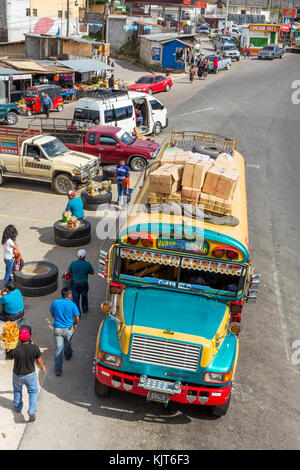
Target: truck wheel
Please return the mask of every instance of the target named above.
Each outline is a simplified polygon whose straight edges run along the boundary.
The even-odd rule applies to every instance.
[[[53,182],[53,187],[54,189],[58,194],[65,195],[71,190],[74,189],[74,184],[69,175],[61,173],[56,176]]]
[[[38,288],[49,287],[57,281],[58,277],[58,269],[56,265],[52,263],[44,261],[25,262],[22,271],[14,271],[14,275],[15,281],[20,287],[31,288]]]
[[[100,398],[107,397],[109,393],[109,387],[105,385],[100,382],[95,378],[94,388],[96,395],[100,397]]]
[[[156,122],[153,127],[153,134],[155,135],[159,135],[161,133],[162,127],[161,123],[160,122]]]
[[[211,408],[211,412],[212,416],[219,417],[226,415],[227,412],[229,408],[230,403],[231,395],[230,395],[226,403],[225,403],[221,405],[212,406]]]
[[[1,169],[0,171],[0,186],[4,185],[4,177]]]
[[[14,112],[10,111],[12,112],[8,112],[5,122],[9,125],[15,125],[18,121],[18,115]]]
[[[147,163],[145,159],[145,158],[138,156],[134,157],[130,160],[130,168],[134,171],[142,171],[146,169]]]

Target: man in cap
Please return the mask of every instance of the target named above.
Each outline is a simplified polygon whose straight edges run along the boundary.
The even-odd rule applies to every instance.
[[[71,359],[73,352],[71,345],[71,341],[79,321],[80,314],[76,305],[72,300],[72,290],[65,286],[61,291],[61,298],[53,301],[50,307],[50,311],[51,315],[54,320],[53,325],[54,329],[55,349],[55,372],[58,377],[62,374],[63,356],[68,360]]]
[[[40,349],[36,345],[31,343],[31,327],[25,326],[20,329],[19,338],[20,342],[16,348],[6,352],[6,359],[14,359],[13,376],[14,410],[18,413],[22,411],[23,404],[22,397],[22,389],[25,384],[29,397],[29,409],[28,407],[29,422],[35,421],[37,407],[38,389],[38,383],[35,368],[35,362],[39,365],[45,374],[46,370],[41,355]]]
[[[68,197],[69,201],[66,207],[65,211],[71,211],[72,215],[73,216],[74,216],[79,220],[84,218],[83,202],[81,197],[76,197],[76,194],[75,190],[72,190],[68,192]]]
[[[72,275],[72,289],[73,299],[78,308],[79,312],[81,312],[80,303],[81,298],[82,313],[88,313],[88,292],[89,288],[88,281],[88,276],[94,274],[94,269],[90,262],[86,260],[86,249],[80,249],[77,254],[78,258],[76,261],[72,261],[68,269],[67,274]]]

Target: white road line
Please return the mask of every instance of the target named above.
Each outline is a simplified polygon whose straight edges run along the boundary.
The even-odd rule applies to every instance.
[[[278,271],[274,270],[273,274],[274,280],[275,291],[279,314],[280,321],[283,334],[283,340],[286,353],[287,361],[291,362],[290,356],[290,352],[288,344],[288,333],[285,318],[282,300],[278,275]]]
[[[178,116],[179,117],[181,117],[196,113],[210,110],[215,109],[212,107],[207,107],[209,108],[205,108],[189,112],[190,113],[185,113]]]

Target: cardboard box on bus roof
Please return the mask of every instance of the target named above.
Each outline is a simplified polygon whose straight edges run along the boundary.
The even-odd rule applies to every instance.
[[[150,186],[149,188],[150,192],[153,192],[161,194],[171,194],[177,191],[181,186],[181,182],[184,166],[182,165],[164,164],[150,174],[149,177]]]
[[[181,165],[186,163],[193,155],[193,153],[189,151],[185,151],[178,149],[174,150],[176,151],[165,151],[161,159],[161,163],[164,164],[168,163],[169,164],[176,164]]]
[[[235,164],[234,160],[230,155],[227,157],[228,154],[221,154],[216,158],[215,163],[215,165],[229,167],[227,168],[235,169]],[[230,157],[232,158],[229,158]]]
[[[197,205],[199,201],[200,193],[201,195],[201,190],[199,189],[188,187],[182,187],[181,196],[181,201],[184,203],[188,204]]]
[[[202,192],[216,196],[226,200],[228,200],[232,198],[239,176],[238,172],[229,168],[222,166],[215,165],[207,171],[204,183],[202,188]]]
[[[182,186],[195,188],[196,189],[201,189],[204,181],[205,175],[208,170],[212,165],[209,161],[202,161],[198,159],[193,158],[186,162],[184,166],[184,169],[182,181]]]

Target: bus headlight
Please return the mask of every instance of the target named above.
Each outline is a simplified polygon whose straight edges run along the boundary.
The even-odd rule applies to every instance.
[[[230,381],[232,375],[232,371],[230,371],[226,373],[208,372],[207,371],[204,375],[204,380],[205,382],[214,383],[225,383]]]
[[[101,362],[111,365],[115,366],[116,367],[120,367],[122,363],[122,357],[118,356],[103,352],[104,351],[99,350],[98,357],[99,358]]]

